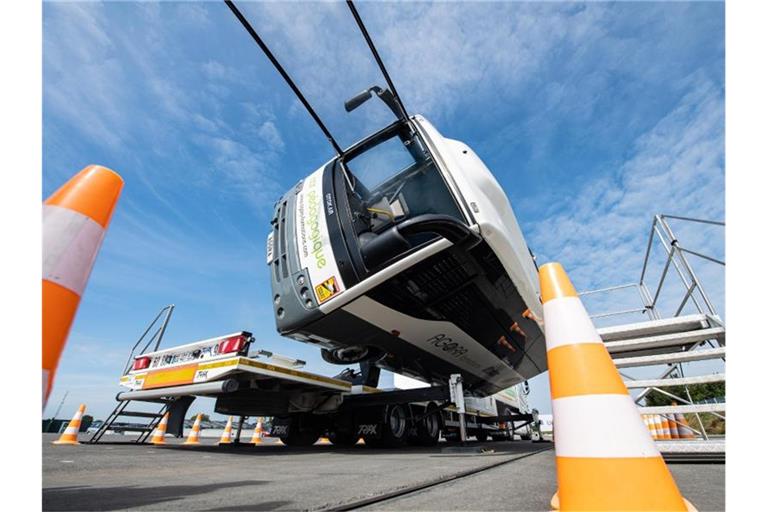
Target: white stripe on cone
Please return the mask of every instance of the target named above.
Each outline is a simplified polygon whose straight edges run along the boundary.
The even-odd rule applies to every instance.
[[[53,205],[43,205],[43,267],[42,278],[64,287],[81,297],[106,231],[100,224],[82,213],[66,208]]]
[[[545,318],[554,318],[558,320],[545,322],[545,329],[546,349],[550,350],[560,346],[587,343],[603,343],[579,298],[575,297],[562,297],[548,301],[543,305]]]
[[[635,404],[630,395],[604,394],[597,394],[559,398],[552,401],[553,414],[554,418],[568,418],[568,421],[560,422],[554,432],[556,456],[564,457],[619,458],[632,457],[659,457],[659,453],[641,420]],[[610,429],[596,429],[592,428],[596,419],[601,418],[605,411],[610,411],[612,416],[612,424]]]
[[[71,421],[68,424],[63,433],[63,434],[76,435],[79,433],[79,429],[83,413],[78,409]]]

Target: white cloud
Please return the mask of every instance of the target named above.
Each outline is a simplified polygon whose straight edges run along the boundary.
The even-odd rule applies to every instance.
[[[627,281],[632,276],[639,276],[645,244],[652,216],[657,213],[678,214],[709,219],[722,219],[724,212],[723,130],[724,126],[722,90],[710,81],[696,82],[675,108],[635,142],[629,158],[617,170],[615,176],[584,184],[574,189],[568,197],[548,198],[555,211],[529,222],[529,242],[542,261],[555,259],[562,261],[570,269],[577,286],[583,289],[607,286]]]
[[[258,128],[258,135],[273,149],[279,151],[284,149],[284,143],[278,129],[272,121],[266,121]]]
[[[259,114],[245,121],[224,102],[233,87],[242,87],[243,73],[213,58],[200,63],[190,62],[177,37],[186,30],[206,30],[208,6],[189,4],[139,4],[57,3],[45,5],[44,103],[47,119],[81,134],[96,147],[104,147],[113,158],[116,169],[155,197],[162,206],[184,223],[186,215],[178,208],[179,191],[193,189],[202,190],[213,185],[226,196],[237,196],[261,214],[279,193],[273,169],[276,156],[284,149],[284,142],[269,105],[258,105]],[[184,168],[183,177],[165,167],[150,166],[146,161],[138,161],[136,155],[146,156],[148,151],[162,160]],[[59,130],[48,130],[48,144],[62,146],[58,139],[70,136]],[[169,32],[165,10],[185,14],[174,21],[173,30]]]

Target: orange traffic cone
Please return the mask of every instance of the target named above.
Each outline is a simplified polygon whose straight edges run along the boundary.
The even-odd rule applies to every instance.
[[[589,510],[593,511],[616,510],[690,510],[640,417],[638,410],[571,282],[560,264],[550,263],[541,267],[539,272],[544,313],[545,333],[554,422],[559,426],[555,431],[555,443],[558,489],[554,505],[563,510]],[[598,419],[603,422],[603,428],[594,430],[592,423]]]
[[[166,444],[165,439],[169,414],[167,411],[162,418],[160,422],[154,431],[150,442],[155,445],[162,445]]]
[[[662,431],[662,438],[665,440],[669,440],[673,437],[671,437],[671,433],[669,420],[666,415],[661,415]]]
[[[679,429],[674,417],[674,414],[669,414],[671,415],[667,416],[670,428],[670,433],[671,439],[678,439],[680,438]]]
[[[643,415],[643,421],[650,433],[653,440],[654,439],[655,440],[657,436],[654,424],[651,415]]]
[[[223,433],[218,444],[232,444],[232,426],[233,418],[231,415],[228,420]]]
[[[75,414],[58,440],[54,441],[53,444],[62,445],[75,445],[80,444],[77,438],[81,423],[81,420],[86,408],[85,404],[81,404]]]
[[[655,440],[661,439],[660,422],[656,415],[649,415],[649,422],[652,428],[652,438]]]
[[[59,359],[63,350],[69,331],[93,265],[123,186],[123,180],[118,174],[104,167],[91,165],[81,171],[50,196],[43,205],[42,321],[43,355],[42,359],[43,401],[44,405],[50,393]]]
[[[691,439],[695,438],[694,432],[690,427],[686,419],[684,414],[680,413],[675,413],[675,418],[679,423],[679,427],[681,438],[686,439]]]
[[[263,424],[262,419],[260,416],[257,420],[257,424],[252,437],[251,442],[253,444],[261,444],[263,436]]]
[[[201,417],[203,415],[199,412],[192,427],[192,429],[187,439],[183,444],[186,445],[199,445]]]

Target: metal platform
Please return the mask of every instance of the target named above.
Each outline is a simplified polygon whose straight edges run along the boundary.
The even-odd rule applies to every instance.
[[[725,441],[721,439],[711,439],[707,441],[692,440],[657,441],[656,445],[662,455],[667,462],[695,462],[700,463],[705,462],[710,463],[714,462],[725,463],[726,453]]]
[[[725,329],[717,318],[701,314],[673,318],[656,320],[598,329],[609,353],[623,356],[640,356],[661,354],[673,351],[684,351],[699,343],[707,341],[714,341],[722,347],[725,343]]]
[[[687,385],[720,382],[725,382],[725,374],[721,373],[717,374],[705,375],[678,378],[656,379],[634,380],[625,380],[624,382],[628,389],[633,389],[654,387],[675,386],[683,386]]]
[[[663,353],[659,354],[642,356],[621,358],[614,358],[614,362],[617,368],[641,367],[646,366],[681,363],[714,359],[720,359],[725,357],[725,347],[720,348],[682,352]]]

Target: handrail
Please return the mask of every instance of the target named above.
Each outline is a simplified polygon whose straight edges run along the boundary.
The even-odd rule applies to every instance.
[[[137,348],[162,316],[165,315],[161,324],[149,339],[142,349],[140,350],[138,355],[144,354],[155,339],[156,341],[154,352],[158,350],[175,305],[171,304],[162,308],[150,323],[131,349],[127,362],[123,371],[123,376],[127,373],[135,356],[134,355]]]
[[[647,313],[654,319],[662,318],[657,309],[659,299],[671,267],[673,267],[684,287],[685,293],[673,316],[677,317],[681,314],[690,299],[699,313],[714,316],[718,314],[687,258],[686,253],[720,265],[725,266],[725,261],[681,246],[666,219],[671,219],[725,227],[725,222],[664,214],[656,214],[653,218],[639,281],[626,284],[581,292],[580,297],[635,287],[637,288],[641,301],[641,307],[599,314],[590,316],[594,319],[639,312]],[[659,280],[652,295],[648,288],[646,278],[652,251],[656,238],[667,255]]]

